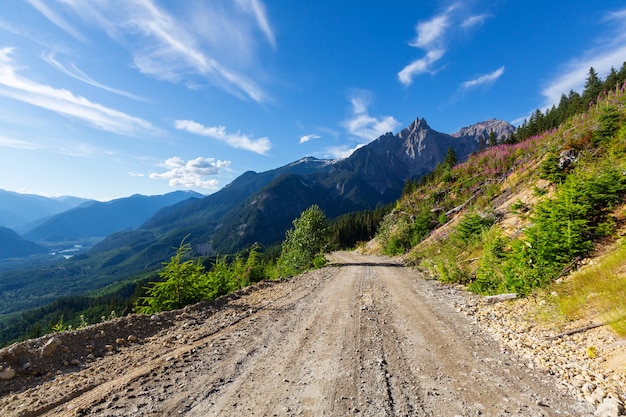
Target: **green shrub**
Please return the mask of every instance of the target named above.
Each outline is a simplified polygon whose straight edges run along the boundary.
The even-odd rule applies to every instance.
[[[620,113],[617,107],[610,105],[602,108],[601,113],[598,118],[599,123],[599,127],[594,133],[592,139],[594,145],[596,146],[605,141],[612,138],[618,130],[619,126]]]
[[[524,238],[513,242],[510,251],[502,261],[502,271],[506,290],[526,294],[534,288],[543,286],[558,276],[564,268],[578,257],[585,255],[592,249],[594,239],[612,233],[614,222],[607,213],[626,195],[626,176],[612,167],[601,166],[598,170],[570,175],[552,199],[543,200],[537,204],[531,216],[532,225],[525,230]],[[491,282],[486,273],[481,280]]]
[[[330,249],[330,223],[321,209],[316,204],[302,212],[301,216],[293,221],[294,227],[287,231],[285,240],[283,243],[280,256],[277,262],[277,272],[279,276],[293,276],[305,271],[320,264],[324,254]]]
[[[494,223],[493,218],[483,217],[479,214],[470,210],[464,215],[455,229],[458,237],[466,244],[470,243],[478,237],[479,237],[481,233]]]
[[[469,286],[470,290],[480,294],[495,294],[507,291],[504,274],[502,270],[503,262],[506,257],[506,251],[507,241],[502,235],[501,230],[495,226],[482,234],[483,255],[480,260],[480,265],[476,273],[476,279]]]

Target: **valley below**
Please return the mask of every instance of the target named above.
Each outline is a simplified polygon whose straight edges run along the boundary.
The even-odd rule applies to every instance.
[[[151,316],[134,315],[80,329],[19,343],[0,350],[3,376],[12,368],[15,376],[0,380],[0,416],[55,416],[78,415],[135,416],[179,415],[194,416],[336,416],[340,415],[373,416],[397,415],[408,416],[521,416],[592,415],[596,406],[575,396],[563,376],[532,364],[534,360],[498,341],[498,331],[489,331],[489,324],[502,322],[482,311],[482,319],[475,313],[478,296],[420,277],[391,258],[336,251],[329,266],[280,282],[264,282],[217,300]]]

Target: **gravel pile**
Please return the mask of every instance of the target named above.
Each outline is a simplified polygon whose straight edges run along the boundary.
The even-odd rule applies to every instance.
[[[548,329],[532,317],[536,311],[536,302],[530,299],[518,299],[494,303],[487,298],[462,292],[466,295],[453,301],[458,311],[473,319],[499,342],[504,353],[511,353],[521,357],[528,368],[543,371],[558,376],[563,387],[578,399],[588,402],[597,407],[595,415],[606,417],[626,415],[624,404],[626,400],[626,340],[620,338],[606,326],[595,327],[595,323],[583,322],[568,323],[567,329]],[[454,289],[460,293],[461,288]]]

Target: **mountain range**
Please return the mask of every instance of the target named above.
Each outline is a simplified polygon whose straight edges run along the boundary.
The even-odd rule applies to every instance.
[[[25,240],[14,231],[8,228],[0,226],[0,259],[27,256],[35,254],[46,253],[47,249],[33,242]]]
[[[170,206],[188,199],[198,199],[204,197],[203,195],[192,191],[176,191],[163,195],[147,196],[138,194],[105,202],[91,201],[48,218],[21,234],[26,239],[38,242],[48,242],[71,241],[83,238],[104,237],[119,231],[134,229],[139,226],[159,210],[164,207]]]
[[[509,136],[515,129],[511,124],[494,119],[463,128],[453,135],[439,132],[431,128],[424,119],[417,119],[398,134],[388,133],[355,151],[350,157],[340,160],[324,160],[308,157],[276,169],[260,173],[248,171],[221,190],[200,200],[184,202],[179,205],[162,209],[138,229],[127,234],[114,234],[94,247],[94,251],[117,249],[125,241],[137,242],[136,235],[147,239],[142,248],[133,247],[151,254],[154,247],[174,246],[189,234],[189,240],[199,254],[233,253],[256,242],[266,246],[282,241],[294,218],[313,204],[319,205],[330,219],[349,212],[372,209],[393,202],[400,196],[406,180],[420,177],[435,168],[444,159],[449,148],[453,148],[459,160],[463,160],[483,142],[492,130],[499,138]]]
[[[93,200],[76,197],[65,196],[59,197],[47,197],[31,194],[25,194],[3,190],[0,189],[0,225],[11,229],[18,230],[28,226],[32,222],[55,215]]]
[[[476,150],[492,130],[499,137],[506,137],[514,131],[514,126],[501,121],[491,120],[467,127],[452,135],[435,131],[422,119],[417,119],[398,134],[388,133],[355,151],[350,157],[340,160],[325,160],[308,157],[278,168],[260,173],[248,171],[220,190],[203,198],[190,197],[160,209],[141,225],[132,230],[112,233],[87,251],[77,254],[60,265],[33,270],[17,270],[4,273],[0,280],[0,294],[10,291],[13,297],[0,299],[0,316],[49,303],[59,297],[83,293],[143,274],[154,274],[172,255],[183,239],[192,246],[196,255],[231,254],[257,242],[266,248],[283,240],[294,219],[313,204],[319,205],[330,219],[348,212],[374,209],[398,200],[407,180],[417,178],[429,172],[444,160],[449,148],[453,148],[460,162]],[[44,238],[62,232],[68,234],[70,229],[48,229],[43,224],[29,232],[33,238]],[[61,221],[51,219],[49,225],[63,225]],[[120,212],[130,216],[131,207]],[[79,219],[71,215],[59,219]],[[89,203],[91,208],[99,203]]]

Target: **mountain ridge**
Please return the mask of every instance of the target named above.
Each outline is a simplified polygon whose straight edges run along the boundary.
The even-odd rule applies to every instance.
[[[22,234],[27,239],[34,241],[60,241],[99,237],[103,238],[113,233],[127,229],[132,229],[138,227],[161,208],[187,200],[202,197],[200,193],[179,190],[162,195],[149,196],[138,194],[105,202],[87,202],[51,217]]]

